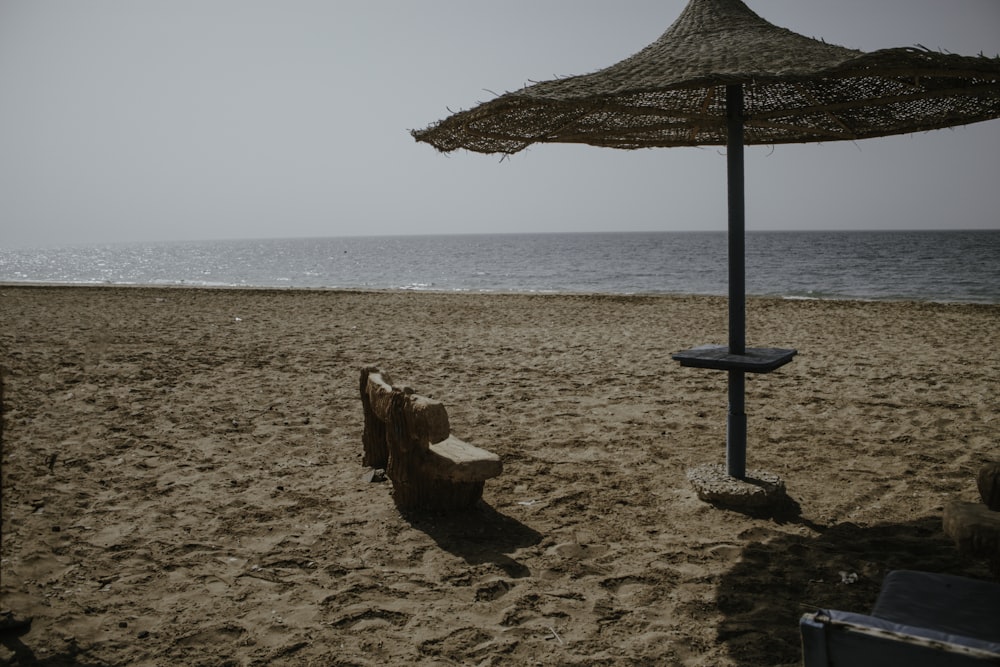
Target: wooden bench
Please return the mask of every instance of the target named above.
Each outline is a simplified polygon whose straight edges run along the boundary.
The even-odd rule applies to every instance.
[[[447,411],[441,402],[417,394],[408,386],[394,386],[388,375],[377,368],[369,366],[361,369],[360,390],[364,416],[364,430],[362,438],[364,449],[363,465],[376,469],[384,469],[393,486],[393,499],[400,509],[446,511],[471,508],[481,499],[485,481],[502,473],[502,463],[496,454],[464,442],[451,434]]]

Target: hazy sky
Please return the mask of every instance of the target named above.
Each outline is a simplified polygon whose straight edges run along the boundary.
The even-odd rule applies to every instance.
[[[658,37],[680,13],[686,0],[270,0],[0,0],[0,247],[87,242],[474,232],[725,229],[725,158],[717,147],[623,151],[580,146],[541,145],[507,159],[463,152],[445,156],[413,140],[408,132],[530,81],[594,71],[630,55]],[[859,142],[748,148],[747,153],[747,224],[749,229],[1000,228],[1000,120],[950,130]],[[826,41],[864,50],[916,45],[968,55],[1000,53],[1000,0],[749,0],[749,6],[771,22]]]

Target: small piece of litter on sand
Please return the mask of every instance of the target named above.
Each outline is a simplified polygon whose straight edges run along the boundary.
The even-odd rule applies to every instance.
[[[841,578],[841,584],[853,584],[857,582],[859,578],[857,574],[853,572],[840,571],[839,574]]]

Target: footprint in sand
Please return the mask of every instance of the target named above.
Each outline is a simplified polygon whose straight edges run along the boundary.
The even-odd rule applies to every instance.
[[[610,548],[606,545],[581,544],[577,542],[566,542],[554,546],[548,551],[552,554],[558,555],[564,558],[582,560],[587,560],[597,558],[607,553]]]
[[[504,596],[511,590],[512,586],[510,583],[502,579],[496,579],[485,583],[476,590],[476,600],[481,602],[486,601],[494,601]]]

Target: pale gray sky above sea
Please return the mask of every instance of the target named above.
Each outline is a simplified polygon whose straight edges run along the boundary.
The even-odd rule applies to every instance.
[[[464,152],[443,156],[407,133],[493,96],[536,80],[585,73],[612,64],[655,40],[681,12],[686,0],[506,0],[87,0],[0,0],[0,247],[139,241],[437,233],[725,230],[725,158],[718,147],[621,151],[582,146],[540,145],[507,159]],[[860,142],[747,148],[747,224],[749,230],[1000,228],[1000,120],[960,128]],[[1000,53],[1000,0],[747,0],[751,9],[777,25],[840,45],[866,50],[915,45],[967,55]]]

